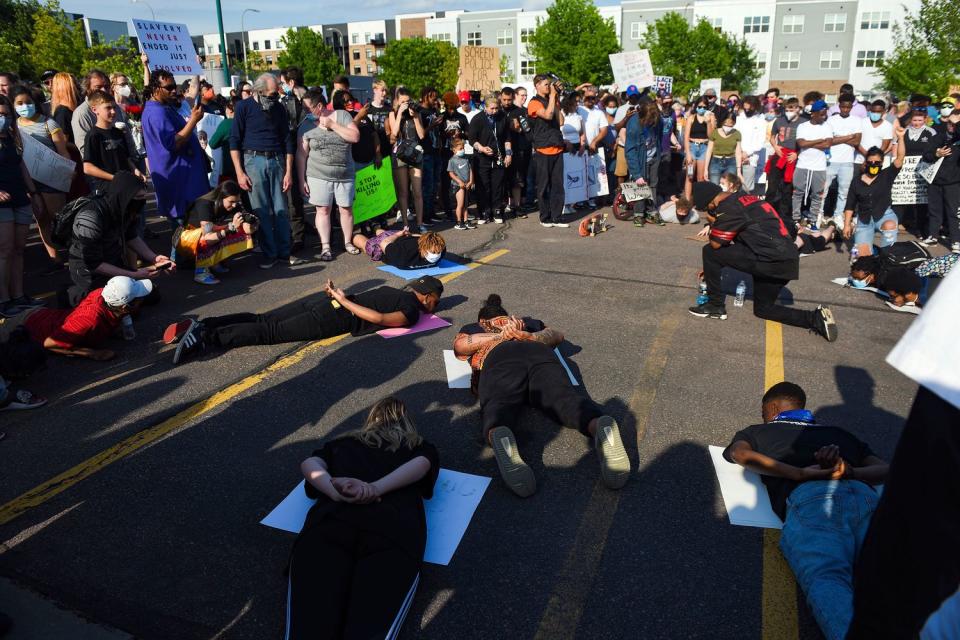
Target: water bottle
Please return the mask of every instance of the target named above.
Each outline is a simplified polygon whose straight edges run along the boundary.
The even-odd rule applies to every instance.
[[[858,247],[855,243],[850,250],[850,265],[857,260],[859,256],[859,251]]]
[[[746,284],[744,280],[741,280],[737,286],[736,289],[734,304],[735,307],[743,307],[746,291]]]
[[[696,300],[696,305],[701,306],[707,303],[709,299],[707,293],[707,285],[704,279],[700,279],[699,284],[699,293]]]
[[[136,336],[131,316],[126,315],[121,318],[121,326],[123,338],[128,341],[134,340]]]

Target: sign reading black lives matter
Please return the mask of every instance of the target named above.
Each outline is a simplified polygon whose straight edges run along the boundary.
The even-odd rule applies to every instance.
[[[198,61],[196,52],[186,25],[180,24],[134,19],[133,23],[138,37],[141,49],[149,58],[149,67],[151,71],[162,69],[176,75],[198,75],[204,72]]]

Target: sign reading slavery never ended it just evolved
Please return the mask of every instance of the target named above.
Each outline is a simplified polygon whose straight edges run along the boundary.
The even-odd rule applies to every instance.
[[[183,24],[134,19],[133,22],[142,52],[148,56],[150,70],[164,69],[175,75],[199,75],[202,71],[187,26]]]

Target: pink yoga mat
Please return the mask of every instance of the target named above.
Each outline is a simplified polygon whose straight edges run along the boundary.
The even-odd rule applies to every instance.
[[[377,333],[385,338],[394,338],[400,336],[417,333],[434,329],[451,326],[451,323],[433,314],[421,314],[420,318],[416,324],[410,327],[402,328],[391,328],[378,331]]]

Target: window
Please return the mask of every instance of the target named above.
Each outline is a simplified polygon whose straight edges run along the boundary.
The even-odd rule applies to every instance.
[[[439,33],[432,36],[433,39],[439,41],[451,42],[452,38],[450,33]]]
[[[885,12],[877,11],[875,12],[866,12],[862,13],[860,27],[863,30],[868,30],[872,29],[876,30],[881,29],[889,29],[890,17],[890,12]]]
[[[360,60],[361,57],[360,52],[359,50],[354,50],[353,53],[353,60]]]
[[[529,39],[533,34],[535,30],[532,28],[522,28],[520,31],[520,39],[521,43],[525,43],[529,42]]]
[[[744,17],[743,34],[752,33],[769,32],[770,26],[770,16],[752,16],[752,17]]]
[[[631,22],[631,39],[638,40],[642,38],[645,33],[647,29],[647,23],[642,21],[637,22]]]
[[[467,32],[467,46],[482,46],[482,32]]]
[[[722,32],[722,18],[704,18],[717,33]]]
[[[374,72],[373,65],[369,63],[366,65],[366,69],[368,74],[372,74]]]
[[[520,60],[520,74],[523,76],[531,76],[536,75],[536,62],[533,60]]]
[[[384,55],[385,49],[383,48],[377,48],[375,54],[375,58],[378,58]],[[448,35],[450,34],[445,34]]]
[[[765,53],[757,53],[756,69],[761,71],[765,71],[767,66],[767,57]]]
[[[268,55],[264,57],[267,64],[271,64],[273,63],[273,59],[272,55]]]
[[[780,52],[779,57],[779,70],[795,70],[799,68],[800,52]]]
[[[360,75],[361,73],[361,67],[357,66],[356,65],[353,69],[353,75]]]
[[[373,49],[367,47],[366,52],[366,57],[368,60],[373,58],[374,53]]]
[[[254,41],[252,44],[252,50],[255,51],[259,51],[260,49],[260,44],[258,41]]]
[[[207,47],[207,53],[212,55],[214,47],[211,45]]]
[[[385,37],[384,33],[380,32],[379,32],[375,34],[374,39],[379,42],[383,42],[385,41]]]
[[[509,45],[513,44],[513,29],[507,29],[505,30],[497,30],[497,46]]]
[[[223,53],[223,49],[222,44],[218,44],[217,47],[217,53],[221,54]]]
[[[351,36],[351,44],[359,44],[359,34],[357,33],[352,33]]]
[[[371,41],[371,35],[368,31],[364,34],[364,38],[363,43],[367,43]]]
[[[844,32],[846,24],[846,13],[827,13],[824,18],[824,32]]]
[[[830,51],[822,51],[820,57],[820,70],[840,69],[842,60],[842,51],[834,50]]]
[[[265,40],[264,43],[264,49],[267,50],[271,49],[271,41],[269,40]]]
[[[801,34],[804,30],[804,15],[791,15],[783,17],[782,26],[782,33],[787,34]]]
[[[872,68],[877,66],[884,58],[885,51],[881,50],[863,50],[857,52],[856,66],[861,68],[866,67]]]

